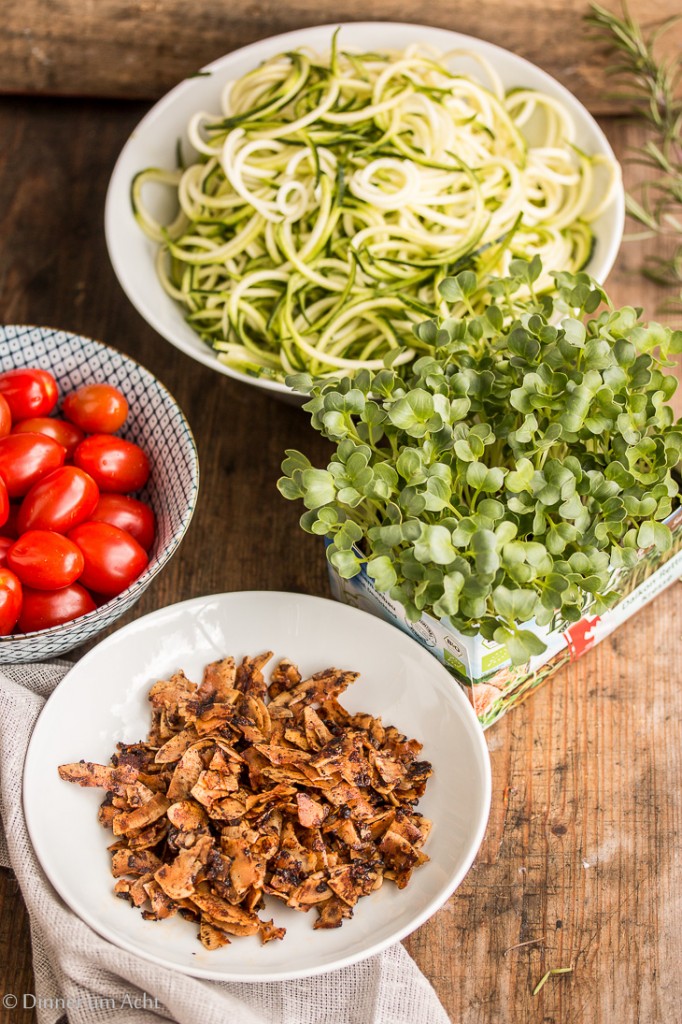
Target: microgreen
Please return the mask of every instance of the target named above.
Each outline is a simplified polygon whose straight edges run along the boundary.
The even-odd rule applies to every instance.
[[[315,468],[302,453],[288,451],[278,488],[285,497],[304,502],[303,529],[328,539],[327,556],[342,578],[354,577],[364,564],[377,589],[404,605],[409,620],[416,621],[425,612],[450,621],[458,631],[506,644],[514,663],[522,663],[545,648],[531,627],[579,620],[587,600],[598,613],[615,602],[614,571],[634,566],[640,548],[670,549],[671,533],[664,521],[679,498],[673,471],[680,459],[682,431],[667,403],[676,386],[668,357],[682,350],[682,332],[642,322],[637,308],[614,309],[602,289],[585,274],[556,274],[556,295],[535,297],[531,288],[540,271],[539,262],[514,261],[509,278],[477,282],[470,273],[444,281],[440,292],[456,303],[481,284],[491,299],[484,313],[432,318],[414,329],[430,350],[407,368],[363,371],[352,378],[314,380],[305,374],[288,379],[291,386],[309,396],[306,406],[315,429],[337,444],[327,468]]]

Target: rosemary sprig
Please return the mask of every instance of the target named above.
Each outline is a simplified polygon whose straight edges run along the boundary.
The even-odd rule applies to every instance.
[[[657,237],[673,246],[672,256],[649,256],[641,271],[657,283],[682,288],[682,99],[678,96],[682,73],[682,56],[678,50],[669,60],[660,59],[657,52],[660,40],[682,16],[670,18],[648,33],[634,20],[623,0],[622,17],[594,3],[587,21],[609,45],[618,62],[608,70],[623,80],[624,86],[617,94],[619,98],[627,100],[648,129],[648,137],[643,145],[637,149],[634,160],[650,169],[651,177],[637,189],[637,195],[627,195],[627,212],[647,229],[643,237]]]

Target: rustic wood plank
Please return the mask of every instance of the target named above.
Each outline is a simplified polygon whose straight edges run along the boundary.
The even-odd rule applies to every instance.
[[[246,0],[239,4],[217,4],[210,0],[163,0],[59,0],[29,0],[4,5],[0,53],[0,92],[156,98],[185,77],[225,53],[256,40],[293,29],[337,21],[341,9],[329,0],[296,0],[284,5],[268,0]],[[342,20],[419,21],[483,38],[522,55],[559,79],[593,110],[600,113],[623,109],[611,99],[603,46],[590,38],[582,19],[589,7],[588,0],[482,0],[475,4],[460,0],[423,7],[400,0],[375,0],[370,10],[364,0],[345,0],[341,14]],[[652,26],[679,12],[679,0],[631,0],[630,11],[645,24]],[[670,54],[682,44],[682,26],[665,44]],[[606,5],[618,10],[617,0],[606,0]]]
[[[503,720],[489,734],[496,794],[486,839],[475,866],[450,904],[407,941],[408,949],[425,968],[455,1019],[463,1024],[534,1024],[541,1021],[569,1024],[636,1024],[677,1020],[681,985],[676,975],[681,943],[674,924],[679,908],[679,852],[676,848],[681,806],[679,789],[682,743],[679,642],[681,630],[680,583],[574,665],[560,672],[545,689]],[[573,974],[551,978],[536,997],[531,992],[548,968],[573,966]]]
[[[457,1024],[666,1024],[677,1019],[680,997],[679,854],[682,705],[682,608],[677,584],[603,644],[557,674],[547,686],[488,733],[495,787],[489,828],[477,862],[455,897],[406,943]],[[100,338],[135,356],[166,383],[186,411],[197,436],[203,476],[199,508],[180,551],[122,623],[168,603],[204,593],[262,587],[328,594],[323,550],[297,528],[299,509],[277,497],[274,486],[283,449],[297,446],[322,460],[325,447],[298,410],[279,403],[190,361],[156,336],[126,301],[109,266],[103,238],[102,211],[107,179],[118,151],[146,106],[141,104],[5,99],[0,104],[0,303],[3,321],[54,324]],[[24,908],[10,872],[0,872],[0,992],[32,992],[30,941]],[[642,247],[625,247],[610,283],[615,301],[643,305],[652,316],[663,295],[637,275]],[[635,129],[617,120],[603,124],[620,155],[638,139]],[[551,978],[537,997],[531,990],[548,968],[573,965],[572,975]],[[30,1023],[33,1013],[0,1009],[0,1024]]]
[[[30,933],[28,917],[16,879],[11,871],[0,870],[0,965],[0,1020],[3,1024],[32,1023],[35,1018],[33,1011],[29,1010],[23,1011],[21,994],[33,992],[33,974],[30,955]],[[15,1010],[5,1008],[1,1001],[5,994],[18,994],[19,1008]]]

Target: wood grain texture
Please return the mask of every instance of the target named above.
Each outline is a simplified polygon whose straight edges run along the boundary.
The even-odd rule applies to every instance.
[[[682,743],[682,591],[678,583],[584,658],[559,672],[549,684],[487,733],[494,773],[494,795],[488,832],[475,865],[455,897],[406,943],[456,1024],[670,1024],[679,1019],[682,896],[680,858]],[[304,415],[189,360],[155,335],[126,301],[109,266],[103,238],[102,211],[108,177],[120,147],[145,108],[142,104],[6,99],[0,103],[0,304],[3,322],[51,324],[99,338],[131,354],[161,378],[180,401],[196,433],[202,468],[202,489],[196,516],[178,553],[122,623],[173,601],[215,591],[261,588],[328,594],[322,547],[298,529],[298,508],[278,497],[274,486],[284,448],[299,447],[321,460],[326,446],[310,429]],[[32,992],[29,930],[12,873],[0,870],[0,992]],[[651,316],[664,296],[637,275],[642,247],[625,246],[610,284],[615,300],[643,305]],[[619,155],[637,139],[634,129],[617,120],[603,123]],[[531,991],[548,968],[573,966],[572,974],[551,978],[535,998]],[[32,1024],[31,1011],[0,1011],[0,1024]]]
[[[0,7],[3,12],[3,31],[0,37],[0,92],[138,98],[157,97],[205,64],[234,49],[264,37],[311,25],[362,20],[420,22],[480,37],[519,53],[556,77],[598,114],[623,108],[611,99],[603,46],[590,38],[582,20],[589,7],[589,0],[479,0],[475,5],[465,0],[437,0],[426,7],[415,0],[375,0],[369,9],[364,0],[347,0],[340,5],[329,0],[293,0],[285,5],[271,0],[244,0],[240,4],[217,3],[211,0],[116,0],[4,0]],[[679,11],[679,0],[630,0],[630,11],[646,25],[658,24]],[[665,43],[670,52],[682,45],[682,26]],[[605,5],[619,10],[618,0],[604,0]]]

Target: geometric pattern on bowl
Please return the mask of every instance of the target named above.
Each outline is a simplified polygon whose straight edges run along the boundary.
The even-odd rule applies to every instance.
[[[157,518],[157,533],[148,566],[139,578],[124,591],[95,610],[68,623],[31,633],[0,637],[0,663],[32,662],[62,654],[88,641],[112,623],[132,606],[175,552],[190,522],[196,504],[199,478],[197,450],[189,424],[173,396],[152,374],[131,358],[97,341],[62,330],[31,326],[0,326],[0,372],[20,367],[39,367],[52,373],[59,386],[59,404],[67,393],[87,383],[110,383],[125,395],[129,405],[128,418],[118,434],[142,447],[150,458],[151,472],[147,485],[137,496],[151,505]]]

